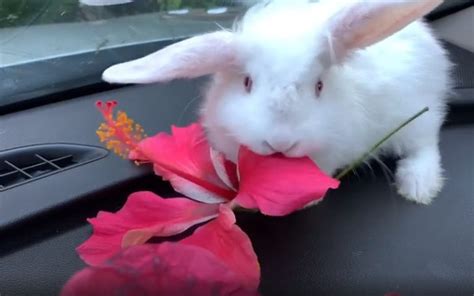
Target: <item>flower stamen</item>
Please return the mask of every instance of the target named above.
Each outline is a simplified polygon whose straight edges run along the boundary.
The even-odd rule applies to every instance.
[[[115,101],[106,101],[108,102],[97,101],[96,106],[103,116],[105,122],[101,123],[96,133],[98,135],[100,142],[105,144],[106,148],[124,159],[128,158],[129,154],[132,152],[138,152],[138,143],[142,140],[147,137],[142,126],[129,117],[124,111],[118,111],[116,116],[114,118],[114,109],[119,104]]]

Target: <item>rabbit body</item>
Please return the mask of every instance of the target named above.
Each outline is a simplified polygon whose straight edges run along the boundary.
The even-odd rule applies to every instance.
[[[443,181],[440,152],[438,147],[440,128],[445,117],[447,96],[450,90],[450,62],[445,51],[430,29],[420,18],[440,4],[442,0],[413,1],[409,0],[378,1],[326,0],[315,3],[303,0],[287,0],[262,1],[250,9],[232,31],[219,31],[201,35],[176,43],[143,58],[113,66],[103,73],[104,80],[117,83],[146,83],[163,82],[178,78],[191,78],[213,74],[205,95],[200,114],[211,145],[232,160],[237,161],[239,147],[243,145],[262,155],[282,153],[289,157],[310,156],[327,174],[333,174],[356,160],[381,139],[425,106],[431,109],[387,141],[373,157],[385,153],[400,157],[396,173],[396,182],[399,193],[409,199],[427,205],[443,187]]]
[[[419,203],[429,203],[443,185],[440,155],[438,147],[440,127],[445,117],[447,95],[449,91],[449,70],[450,64],[445,51],[426,24],[419,19],[402,30],[385,39],[366,48],[354,51],[340,63],[330,63],[326,52],[326,23],[331,14],[323,5],[309,4],[278,9],[262,7],[249,12],[235,32],[239,69],[230,68],[215,74],[206,94],[201,113],[209,138],[214,147],[236,162],[239,145],[244,145],[261,154],[281,152],[291,157],[309,156],[327,173],[332,174],[355,161],[381,139],[408,118],[427,106],[431,110],[413,122],[385,143],[379,153],[386,153],[401,157],[395,177],[399,192],[406,197]],[[252,89],[248,93],[244,85],[246,77],[252,79]],[[315,92],[315,86],[320,80],[324,85],[318,97]]]

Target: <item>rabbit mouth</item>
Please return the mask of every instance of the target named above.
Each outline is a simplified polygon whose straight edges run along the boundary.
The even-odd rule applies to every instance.
[[[281,145],[277,145],[273,144],[273,145],[266,141],[264,141],[262,145],[263,149],[259,149],[259,150],[263,150],[263,154],[258,152],[261,152],[259,151],[254,151],[254,152],[264,155],[281,154],[285,156],[286,157],[294,158],[298,158],[306,156],[302,149],[301,144],[300,142],[289,143],[285,143]]]
[[[251,150],[253,152],[259,155],[265,156],[272,155],[277,153],[278,152],[271,148],[273,147],[264,144],[260,145],[250,145],[246,147]],[[244,146],[246,146],[245,144]]]

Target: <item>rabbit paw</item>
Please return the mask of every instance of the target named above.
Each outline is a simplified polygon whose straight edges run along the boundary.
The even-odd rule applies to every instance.
[[[442,189],[444,182],[442,175],[442,169],[440,163],[440,157],[437,149],[426,149],[428,150],[419,151],[413,155],[399,161],[396,176],[397,189],[399,194],[410,200],[420,204],[429,204],[433,199]]]

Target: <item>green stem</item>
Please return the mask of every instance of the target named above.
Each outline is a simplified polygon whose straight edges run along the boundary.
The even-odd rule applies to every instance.
[[[411,117],[399,126],[378,142],[367,152],[336,176],[336,179],[340,180],[352,171],[370,157],[370,155],[374,152],[383,144],[390,138],[398,132],[423,114],[429,111],[429,107],[426,107]]]

